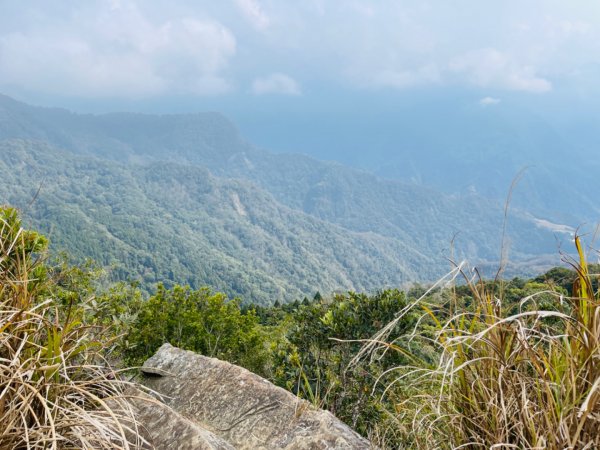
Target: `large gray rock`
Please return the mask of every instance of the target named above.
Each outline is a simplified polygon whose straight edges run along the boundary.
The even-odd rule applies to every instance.
[[[145,427],[162,430],[160,434],[176,439],[184,433],[195,436],[193,430],[198,429],[206,433],[201,436],[203,443],[179,448],[246,449],[250,450],[269,449],[371,449],[369,442],[360,436],[328,412],[316,408],[285,390],[242,368],[216,359],[203,356],[165,344],[144,364],[142,371],[145,375],[143,384],[160,394],[163,400],[174,411],[163,410],[161,406],[136,406],[141,411],[140,420]],[[179,430],[173,430],[171,424],[176,423],[177,416],[186,421],[178,425]],[[157,449],[177,447],[163,447],[154,442]]]
[[[196,423],[184,417],[167,405],[137,389],[130,393],[129,401],[138,424],[137,432],[144,441],[142,449],[171,450],[236,450],[233,446]]]

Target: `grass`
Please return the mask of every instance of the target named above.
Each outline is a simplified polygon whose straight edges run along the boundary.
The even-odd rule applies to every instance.
[[[406,345],[430,345],[437,349],[440,356],[435,365],[420,364],[394,368],[395,380],[388,387],[387,394],[400,396],[391,415],[407,449],[600,449],[600,296],[597,290],[597,276],[590,274],[580,239],[575,237],[579,260],[570,262],[577,274],[572,297],[568,297],[548,286],[548,290],[524,297],[517,305],[504,304],[502,282],[485,283],[478,277],[469,277],[459,265],[449,276],[450,281],[462,275],[467,283],[471,301],[468,307],[455,293],[444,307],[429,305],[426,294],[399,313],[398,320],[411,309],[422,308],[423,320],[418,330],[406,339]],[[381,342],[389,340],[393,322],[380,331],[356,358],[376,354]],[[428,332],[422,324],[426,319],[431,325]]]
[[[86,323],[82,304],[59,296],[44,262],[43,255],[47,245],[46,239],[34,232],[22,230],[16,210],[10,208],[0,208],[0,449],[129,449],[140,445],[135,421],[123,393],[125,385],[100,356],[106,344],[101,330]]]

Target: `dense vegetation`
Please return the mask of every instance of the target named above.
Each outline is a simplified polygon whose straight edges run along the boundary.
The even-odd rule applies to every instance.
[[[431,277],[435,273],[424,256],[413,252],[399,241],[374,234],[356,233],[280,205],[268,194],[245,182],[216,178],[203,168],[172,165],[127,166],[62,153],[42,144],[23,141],[0,142],[0,174],[0,189],[5,201],[26,206],[30,220],[48,234],[58,248],[65,249],[79,261],[90,258],[111,269],[113,279],[138,279],[147,292],[152,290],[157,282],[188,284],[195,287],[206,285],[253,302],[265,304],[276,300],[287,301],[320,290],[326,292],[338,289],[372,290],[380,286],[403,283],[415,276],[413,267],[424,267],[424,276]],[[31,207],[27,206],[41,184],[42,190]]]
[[[245,366],[320,407],[327,409],[384,448],[452,448],[472,442],[471,448],[506,443],[522,448],[585,448],[586,444],[598,445],[596,430],[600,405],[597,392],[600,374],[599,303],[589,273],[598,266],[575,265],[576,271],[558,267],[532,280],[516,278],[507,282],[474,282],[452,287],[424,288],[417,286],[406,293],[389,289],[369,296],[351,292],[324,299],[319,293],[313,299],[266,307],[245,305],[204,289],[196,291],[176,286],[170,291],[159,285],[157,294],[144,301],[131,301],[131,288],[125,289],[130,294],[111,297],[114,305],[129,305],[121,353],[130,364],[149,357],[164,341]]]
[[[158,285],[155,294],[148,297],[134,283],[105,286],[94,267],[71,267],[61,258],[55,264],[35,256],[44,250],[48,240],[36,233],[23,231],[14,209],[2,209],[2,275],[1,284],[3,353],[0,362],[24,358],[16,373],[13,365],[5,367],[0,383],[4,393],[26,388],[19,381],[22,369],[31,373],[42,398],[55,398],[49,406],[23,393],[3,400],[1,440],[18,447],[35,438],[38,446],[55,439],[74,444],[85,438],[59,425],[76,420],[70,415],[73,399],[77,397],[77,420],[86,426],[110,430],[115,423],[101,397],[120,393],[106,359],[124,365],[138,365],[166,342],[247,367],[318,406],[326,408],[384,448],[444,448],[490,446],[502,443],[520,448],[591,448],[598,445],[600,362],[600,303],[591,272],[598,267],[587,265],[579,240],[581,263],[573,263],[574,270],[556,268],[534,279],[468,283],[458,286],[413,287],[410,291],[386,290],[369,295],[350,292],[325,298],[318,293],[312,298],[267,307],[249,305],[203,288]],[[91,446],[107,446],[98,432],[84,439],[98,439]],[[24,408],[34,415],[24,421],[17,416]],[[124,444],[127,437],[112,431]],[[22,431],[36,425],[36,433]]]
[[[157,116],[133,114],[79,115],[60,110],[31,107],[0,96],[0,201],[21,207],[26,223],[48,234],[55,248],[65,250],[79,263],[89,257],[111,270],[112,280],[136,279],[147,293],[160,281],[168,287],[184,283],[196,288],[207,285],[248,302],[265,304],[290,301],[318,291],[329,293],[339,290],[371,291],[385,287],[400,286],[410,280],[432,281],[448,269],[447,258],[453,250],[455,259],[467,258],[482,269],[495,266],[501,244],[502,205],[475,195],[454,198],[418,185],[386,181],[360,171],[298,155],[276,155],[261,151],[244,142],[230,122],[216,114]],[[557,263],[555,237],[524,211],[511,211],[508,233],[512,241],[511,260],[520,274]]]

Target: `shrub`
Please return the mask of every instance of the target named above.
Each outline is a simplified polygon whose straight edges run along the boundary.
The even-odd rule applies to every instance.
[[[169,290],[159,283],[157,293],[141,304],[135,319],[131,324],[125,338],[127,345],[125,352],[129,362],[138,364],[154,354],[162,344],[168,342],[180,348],[195,351],[204,355],[219,358],[244,367],[259,374],[265,373],[269,355],[264,333],[253,310],[241,311],[239,300],[229,300],[223,293],[213,293],[207,288],[193,290],[188,287],[177,286]]]
[[[370,361],[355,365],[349,369],[349,364],[366,339],[370,337],[383,325],[394,318],[398,310],[406,306],[406,295],[398,290],[385,290],[372,295],[361,294],[352,292],[336,295],[330,300],[317,299],[301,306],[292,315],[286,338],[275,350],[274,382],[318,406],[329,410],[353,428],[365,436],[372,437],[377,433],[382,433],[386,418],[385,407],[378,399],[384,389],[381,384],[376,385],[376,381],[387,369],[408,360],[405,355],[391,350],[379,355]],[[414,316],[409,314],[393,328],[396,333],[404,333],[414,325]]]

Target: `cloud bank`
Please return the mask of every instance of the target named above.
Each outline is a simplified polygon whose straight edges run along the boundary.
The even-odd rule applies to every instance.
[[[284,94],[297,95],[311,83],[337,85],[349,89],[403,90],[431,86],[457,86],[545,95],[567,82],[597,86],[600,73],[596,55],[600,54],[600,13],[592,1],[557,2],[508,0],[497,4],[475,0],[460,0],[456,5],[440,0],[423,3],[393,0],[333,2],[310,0],[303,2],[282,2],[274,0],[233,0],[221,2],[194,0],[144,2],[140,0],[92,0],[84,2],[30,0],[26,4],[5,2],[0,20],[0,92],[17,87],[33,92],[95,97],[150,97],[160,95]],[[274,65],[280,72],[272,74]]]
[[[0,35],[0,84],[26,86],[30,89],[81,96],[146,96],[166,93],[218,94],[229,91],[231,87],[225,72],[236,52],[236,39],[229,29],[216,20],[190,17],[151,21],[133,2],[123,6],[119,1],[99,8],[94,15],[75,15],[72,21],[48,23],[46,27],[17,30]]]
[[[473,51],[458,57],[449,63],[450,70],[464,75],[473,85],[487,88],[492,87],[502,89],[538,93],[549,92],[552,88],[552,82],[538,75],[534,66],[518,63],[512,56],[494,49],[483,49]]]

